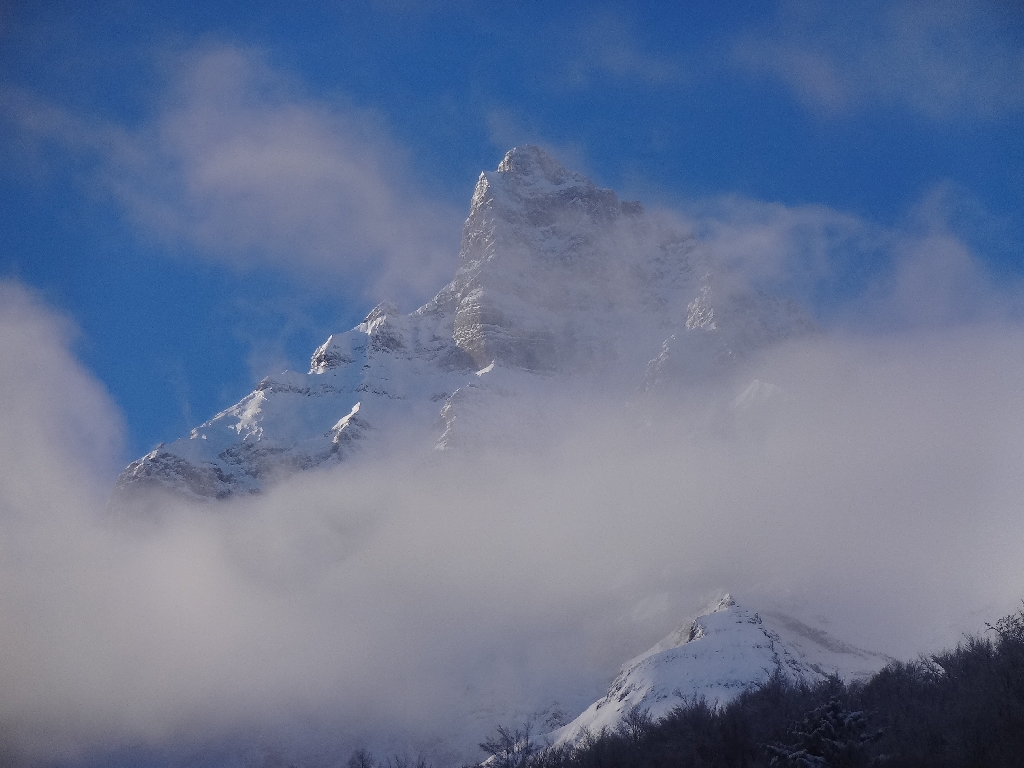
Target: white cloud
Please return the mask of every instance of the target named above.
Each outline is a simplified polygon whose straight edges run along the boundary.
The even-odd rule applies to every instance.
[[[933,119],[985,119],[1020,112],[1024,107],[1024,48],[1019,33],[1024,20],[1018,5],[987,0],[903,0],[897,3],[829,4],[814,0],[783,2],[773,22],[741,38],[733,52],[736,63],[754,73],[780,78],[809,106],[832,114],[855,110],[876,103],[897,104]]]
[[[61,322],[17,287],[5,286],[0,310],[0,367],[5,394],[0,413],[0,722],[14,745],[40,756],[91,746],[194,744],[231,735],[251,743],[312,739],[347,746],[400,732],[422,747],[435,734],[453,732],[473,745],[503,710],[529,711],[557,696],[582,708],[622,662],[678,623],[717,587],[754,602],[786,595],[811,613],[828,616],[838,636],[905,656],[950,641],[1015,607],[1024,573],[1013,545],[1024,538],[1019,506],[1024,490],[1019,470],[1024,336],[1019,326],[997,323],[863,339],[821,339],[779,350],[756,370],[785,393],[758,411],[709,422],[705,410],[669,401],[655,427],[638,431],[636,414],[572,398],[563,435],[528,455],[505,451],[403,456],[298,476],[260,497],[202,509],[164,501],[150,517],[111,518],[104,513],[96,456],[108,455],[118,419],[98,385],[71,357]]]
[[[450,278],[456,259],[461,211],[430,200],[417,190],[406,152],[390,137],[382,119],[368,111],[334,105],[303,96],[301,85],[271,68],[259,51],[221,45],[192,50],[169,60],[169,87],[140,127],[116,125],[69,113],[15,93],[13,108],[29,138],[49,137],[99,159],[92,178],[119,201],[143,231],[169,243],[184,242],[201,256],[243,267],[270,266],[327,282],[343,281],[375,298],[382,294],[418,302]]]
[[[754,284],[788,281],[792,289],[807,294],[816,282],[833,279],[849,260],[867,258],[885,248],[887,236],[883,229],[855,216],[821,205],[790,206],[735,196],[725,196],[689,203],[684,206],[685,223],[711,251],[722,268]]]
[[[826,327],[870,334],[941,328],[1021,317],[1021,281],[995,279],[972,243],[974,239],[1000,247],[1000,223],[984,211],[975,200],[946,184],[939,184],[898,224],[887,227],[822,205],[789,206],[732,196],[693,202],[683,205],[682,220],[714,255],[723,273],[744,283],[793,297],[816,314]]]
[[[110,477],[120,453],[121,421],[103,387],[79,364],[68,349],[77,334],[72,322],[49,311],[31,292],[16,282],[0,281],[0,389],[4,392],[0,417],[0,460],[5,480],[0,491],[0,500],[16,506],[78,502],[84,490],[86,499],[106,498],[107,489],[101,483]]]
[[[528,118],[510,109],[495,106],[486,113],[486,124],[489,143],[501,154],[514,147],[530,144],[539,145],[566,167],[585,175],[589,174],[588,163],[583,145],[577,142],[565,143],[556,145],[546,140],[541,130]]]
[[[569,84],[575,86],[590,86],[595,76],[608,78],[612,81],[634,86],[638,84],[652,86],[676,85],[685,80],[686,73],[680,63],[672,57],[650,52],[644,49],[630,25],[619,16],[611,14],[600,14],[581,26],[571,47],[572,55],[568,63],[566,75]]]
[[[903,656],[953,640],[1015,606],[1024,574],[1014,543],[1024,538],[1019,470],[1024,333],[1010,321],[1016,288],[994,285],[955,230],[940,195],[927,198],[906,227],[887,229],[821,206],[792,207],[731,197],[689,207],[685,218],[738,280],[789,286],[804,298],[856,271],[858,259],[877,259],[881,266],[846,307],[869,316],[876,337],[821,339],[779,350],[756,371],[785,393],[762,410],[710,424],[702,409],[669,402],[652,430],[637,431],[635,415],[574,398],[564,435],[528,456],[512,453],[411,457],[299,476],[262,496],[204,510],[167,502],[151,518],[111,519],[102,509],[119,419],[101,388],[69,353],[67,325],[16,285],[0,287],[0,686],[0,724],[16,745],[34,755],[73,754],[77,748],[143,743],[182,745],[220,738],[336,741],[340,749],[401,733],[418,746],[451,731],[473,745],[503,711],[527,712],[557,696],[582,708],[626,658],[650,645],[719,587],[752,601],[788,599],[812,614],[828,616],[838,636]],[[249,105],[237,83],[253,60],[224,49],[195,58],[184,75],[149,137],[36,112],[43,130],[59,130],[93,147],[107,142],[110,182],[149,226],[202,242],[221,259],[249,258],[217,243],[233,227],[261,226],[248,209],[246,178],[259,190],[257,209],[277,195],[258,161],[240,160],[294,133],[329,157],[345,132],[320,133],[332,121],[308,106],[295,108],[287,85]],[[139,185],[143,167],[174,159],[174,189],[165,196]],[[289,208],[272,230],[282,237],[302,216]],[[199,209],[202,200],[227,220],[215,222]],[[321,264],[311,245],[304,266]]]

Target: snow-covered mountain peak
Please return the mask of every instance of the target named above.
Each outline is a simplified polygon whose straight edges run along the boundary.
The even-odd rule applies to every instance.
[[[566,388],[583,385],[623,402],[663,386],[681,386],[719,372],[761,348],[808,332],[813,325],[793,304],[754,292],[719,288],[712,257],[691,234],[670,217],[647,214],[639,204],[620,203],[615,193],[564,167],[537,146],[511,149],[495,170],[482,173],[464,226],[458,270],[432,301],[405,316],[389,301],[376,305],[355,329],[332,335],[312,354],[308,374],[285,372],[265,378],[254,392],[173,443],[165,444],[128,466],[118,482],[119,492],[153,486],[204,499],[258,491],[270,478],[340,460],[401,433],[425,446],[443,448],[476,443],[485,432],[492,442],[508,445],[506,431],[524,428],[521,413],[533,413],[538,424],[558,422],[557,414],[545,412],[545,404],[565,401]]]
[[[500,222],[520,228],[519,232],[506,231],[496,233],[536,243],[535,233],[546,237],[569,226],[576,227],[608,223],[619,217],[624,210],[613,190],[599,187],[586,176],[566,169],[539,147],[528,145],[510,150],[495,171],[481,173],[474,194],[464,233],[462,256],[464,266],[482,257],[493,255],[492,251],[472,247],[479,244],[476,235],[484,234]],[[625,211],[631,215],[643,213],[638,203],[627,204]]]
[[[618,202],[612,190],[599,188],[588,178],[582,174],[568,170],[541,148],[532,144],[510,149],[494,172],[481,174],[479,189],[497,187],[498,194],[506,197],[502,202],[511,207],[534,199],[547,201],[581,199],[599,200],[609,204],[602,212],[605,216],[618,213]],[[479,202],[483,202],[486,195],[481,193]],[[598,205],[593,211],[601,210]],[[475,195],[474,202],[479,200]]]
[[[360,324],[347,333],[332,335],[312,355],[310,365],[310,373],[322,374],[329,370],[351,364],[360,350],[369,346],[381,349],[400,350],[405,347],[408,321],[400,314],[397,306],[390,302],[385,301],[377,305]]]
[[[732,597],[730,593],[726,592],[718,601],[714,608],[707,613],[716,613],[727,609],[736,605],[735,601]]]
[[[455,342],[480,368],[495,359],[502,365],[534,371],[566,370],[600,363],[600,358],[624,354],[625,338],[638,336],[630,327],[638,322],[664,327],[677,307],[691,299],[700,270],[695,265],[707,256],[697,252],[689,232],[654,225],[638,203],[621,204],[613,190],[601,188],[581,174],[568,171],[538,147],[528,146],[509,151],[496,171],[481,174],[463,232],[459,269],[447,294],[455,308]]]
[[[556,160],[538,146],[526,144],[520,147],[515,147],[508,151],[497,167],[497,172],[511,175],[516,178],[523,179],[531,177],[542,178],[551,184],[560,185],[567,183],[571,180],[584,183],[590,182],[580,174],[568,171]]]
[[[380,303],[368,314],[359,328],[364,329],[366,333],[371,334],[379,324],[385,320],[388,316],[396,317],[401,315],[398,308],[393,302],[385,301]]]
[[[632,709],[647,710],[654,721],[665,716],[677,707],[702,698],[712,705],[721,705],[778,674],[796,682],[813,683],[835,673],[846,679],[869,676],[890,661],[885,656],[849,646],[793,618],[780,614],[761,614],[741,605],[727,593],[694,620],[685,623],[650,649],[625,663],[605,696],[595,702],[576,719],[550,735],[552,743],[573,743],[588,733],[597,734],[603,729],[615,730]]]

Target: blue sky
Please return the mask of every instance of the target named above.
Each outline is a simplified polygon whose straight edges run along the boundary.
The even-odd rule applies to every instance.
[[[822,2],[531,4],[449,2],[249,3],[7,2],[0,7],[0,277],[33,290],[78,326],[77,353],[109,390],[127,422],[126,460],[176,436],[242,397],[265,374],[284,367],[304,369],[310,353],[329,333],[349,328],[385,297],[412,311],[446,282],[456,263],[459,231],[476,177],[516,144],[534,142],[626,198],[675,210],[726,257],[759,279],[802,300],[827,328],[864,333],[978,322],[997,314],[1019,316],[1024,255],[1024,10],[1015,1],[850,3],[841,12]]]

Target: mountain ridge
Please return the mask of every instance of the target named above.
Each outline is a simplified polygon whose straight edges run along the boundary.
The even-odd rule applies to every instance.
[[[118,500],[155,488],[198,501],[254,493],[290,473],[339,463],[403,432],[424,448],[447,450],[488,429],[503,429],[486,415],[506,411],[509,399],[530,403],[553,377],[569,388],[584,380],[616,393],[622,402],[667,384],[705,379],[772,344],[816,332],[815,324],[794,303],[753,291],[722,288],[709,252],[677,223],[648,214],[640,203],[620,202],[615,193],[564,167],[537,146],[510,149],[495,171],[481,173],[473,193],[454,279],[422,307],[404,316],[391,302],[380,302],[355,329],[331,336],[313,352],[307,374],[288,371],[264,378],[252,393],[177,440],[159,446],[124,469],[113,492]]]

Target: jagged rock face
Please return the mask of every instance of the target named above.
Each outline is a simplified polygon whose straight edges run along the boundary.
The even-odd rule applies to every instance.
[[[845,644],[786,615],[761,615],[738,604],[727,594],[709,612],[682,626],[646,652],[626,663],[606,694],[573,721],[550,735],[552,743],[573,743],[588,733],[598,735],[603,729],[616,730],[631,710],[646,710],[653,721],[661,718],[678,706],[702,697],[709,705],[721,705],[778,674],[794,682],[813,684],[835,673],[846,680],[866,678],[891,661],[888,657]]]
[[[622,214],[613,191],[600,189],[580,175],[567,172],[538,149],[530,147],[511,151],[493,174],[482,173],[473,196],[470,214],[464,229],[459,271],[456,277],[459,298],[454,327],[454,340],[481,368],[492,361],[525,369],[541,370],[554,369],[567,352],[559,316],[573,305],[573,289],[585,281],[585,269],[600,268],[601,237]]]
[[[296,471],[335,463],[347,457],[384,431],[404,422],[426,422],[446,398],[460,386],[471,371],[469,358],[455,345],[451,335],[451,321],[429,313],[398,314],[393,305],[381,303],[355,329],[330,337],[312,356],[308,375],[289,371],[264,379],[253,393],[170,445],[162,445],[127,467],[119,479],[114,496],[121,501],[137,491],[158,487],[192,498],[224,498],[233,494],[258,492],[267,482]]]
[[[217,498],[258,491],[268,482],[294,471],[328,465],[401,436],[442,450],[470,442],[485,431],[502,441],[502,414],[514,400],[523,412],[542,413],[536,406],[554,391],[585,379],[612,388],[626,400],[637,392],[700,378],[770,344],[810,332],[814,326],[796,306],[753,292],[717,290],[714,265],[697,240],[670,220],[646,213],[639,203],[621,203],[614,193],[563,167],[536,146],[511,149],[494,172],[480,174],[464,229],[459,266],[453,280],[425,305],[407,316],[386,301],[374,308],[357,328],[332,336],[313,353],[308,374],[287,371],[263,380],[253,393],[175,442],[160,446],[125,469],[117,484],[116,499],[153,486],[194,498]]]
[[[495,172],[481,174],[464,230],[460,266],[452,287],[458,298],[454,329],[454,340],[481,368],[493,361],[506,366],[538,371],[571,370],[580,366],[605,364],[608,355],[620,355],[624,332],[642,315],[644,322],[666,327],[671,321],[670,305],[680,291],[693,292],[702,273],[703,257],[692,238],[678,231],[661,231],[637,203],[621,203],[613,191],[600,188],[581,175],[567,171],[535,146],[511,150]]]

